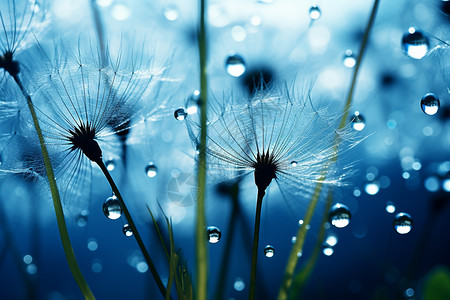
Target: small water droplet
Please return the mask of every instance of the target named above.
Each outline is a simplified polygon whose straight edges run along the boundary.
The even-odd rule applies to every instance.
[[[185,120],[185,119],[187,116],[188,115],[184,108],[179,108],[175,110],[174,115],[175,119],[179,120],[180,121]]]
[[[329,222],[334,226],[338,228],[342,228],[346,227],[349,223],[351,218],[351,214],[347,206],[344,205],[340,203],[336,203],[338,204],[333,205],[329,213]]]
[[[169,21],[173,21],[177,20],[179,15],[177,6],[173,4],[169,4],[163,8],[163,14],[165,18]]]
[[[151,161],[146,167],[145,170],[146,175],[151,178],[155,177],[157,175],[158,169]]]
[[[292,167],[296,167],[298,164],[298,162],[297,161],[293,161],[290,163]]]
[[[91,266],[91,270],[95,273],[99,273],[101,272],[103,267],[102,268],[102,263],[98,260],[94,260]]]
[[[433,115],[437,113],[439,109],[440,105],[440,103],[439,99],[436,95],[432,93],[427,93],[421,100],[421,107],[423,112],[428,115]]]
[[[33,259],[31,255],[25,255],[23,258],[23,260],[25,264],[29,264],[32,263]]]
[[[124,225],[122,230],[124,235],[127,236],[132,236],[133,234],[132,228],[128,225],[130,224],[126,224]]]
[[[311,20],[316,20],[320,18],[321,16],[321,11],[319,7],[317,6],[311,6],[311,9],[310,7],[309,13]]]
[[[337,236],[333,233],[332,233],[328,235],[325,241],[326,244],[332,247],[333,247],[337,244],[338,240]]]
[[[117,20],[120,21],[121,21],[125,20],[129,18],[131,14],[131,11],[129,7],[124,4],[117,4],[115,5],[114,5],[111,11],[112,17]]]
[[[356,57],[350,49],[347,49],[343,57],[343,61],[342,61],[345,67],[349,68],[353,68],[356,64]]]
[[[413,222],[411,217],[409,214],[401,212],[396,215],[393,222],[394,229],[400,234],[406,234],[410,232],[412,228]]]
[[[334,252],[334,251],[333,247],[327,244],[326,244],[322,246],[322,250],[323,254],[327,256],[331,256]]]
[[[402,40],[402,47],[405,54],[412,58],[417,59],[422,59],[427,53],[429,49],[429,42],[427,37],[413,27],[410,27],[407,33],[404,34]]]
[[[395,212],[396,208],[394,203],[390,201],[386,202],[386,208],[385,208],[387,212],[391,214]]]
[[[26,270],[28,274],[32,275],[37,273],[37,267],[36,265],[31,263],[32,264],[27,265]]]
[[[366,193],[370,195],[374,195],[378,193],[380,189],[379,183],[376,181],[372,181],[374,182],[370,182],[366,183],[365,188],[364,188]]]
[[[240,278],[239,277],[237,278],[236,279],[233,285],[233,286],[236,291],[240,291],[244,290],[245,286],[245,285],[244,281]]]
[[[90,238],[87,243],[87,246],[90,251],[96,251],[98,248],[98,244],[95,238]]]
[[[407,289],[406,289],[404,293],[407,298],[411,298],[413,297],[415,293],[414,289],[410,288],[409,288]]]
[[[360,111],[355,111],[354,115],[351,117],[350,122],[353,129],[359,131],[363,130],[365,127],[365,120],[363,116],[358,112]]]
[[[233,40],[237,42],[240,42],[245,40],[247,35],[246,29],[244,27],[237,25],[238,26],[234,26],[231,30],[231,35]]]
[[[106,159],[105,165],[108,171],[113,171],[115,168],[115,161],[112,159],[108,159],[107,161]]]
[[[240,77],[245,72],[246,68],[245,63],[243,59],[240,55],[232,55],[228,56],[225,63],[225,67],[228,74],[234,77]]]
[[[188,98],[186,102],[186,113],[189,114],[193,114],[197,113],[200,100],[200,92],[197,90],[195,90]]]
[[[79,227],[85,227],[87,225],[88,213],[86,210],[83,210],[77,218],[76,222]]]
[[[207,228],[207,232],[208,242],[213,244],[219,242],[219,241],[221,237],[221,233],[220,229],[214,226],[208,226]]]
[[[103,204],[103,211],[106,217],[113,220],[120,218],[122,213],[122,210],[119,199],[114,195],[111,197],[107,198]]]
[[[139,273],[143,273],[147,272],[148,268],[148,266],[146,262],[142,261],[136,264],[136,269]]]
[[[264,252],[265,256],[269,258],[273,257],[275,253],[275,249],[271,245],[267,245],[264,250]]]
[[[296,243],[297,239],[297,237],[296,236],[292,236],[291,239],[291,243],[294,244]]]
[[[96,0],[97,5],[103,7],[108,7],[112,4],[113,0]]]

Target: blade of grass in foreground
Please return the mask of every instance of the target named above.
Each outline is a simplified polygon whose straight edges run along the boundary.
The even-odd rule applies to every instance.
[[[293,275],[298,262],[299,257],[297,254],[302,251],[307,232],[306,225],[310,224],[314,212],[323,186],[323,181],[325,178],[331,165],[337,161],[337,151],[341,141],[340,136],[336,134],[334,147],[335,155],[325,167],[321,177],[319,179],[312,197],[307,209],[303,224],[299,229],[296,236],[296,241],[291,250],[288,260],[282,284],[278,296],[277,300],[283,300],[287,299],[293,280]],[[354,70],[350,87],[340,123],[338,127],[338,132],[346,126],[355,87],[358,73],[367,44],[371,29],[373,26],[377,10],[379,4],[379,0],[375,0],[372,9],[370,17],[367,25],[364,34],[357,60]]]

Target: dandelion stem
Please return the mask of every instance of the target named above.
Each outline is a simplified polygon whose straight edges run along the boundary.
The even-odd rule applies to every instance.
[[[47,176],[52,197],[58,226],[63,247],[70,269],[85,299],[96,299],[92,293],[79,268],[70,240],[65,220],[60,197],[50,159],[43,136],[33,103],[30,96],[23,86],[17,74],[11,74],[22,93],[26,99],[39,140]]]
[[[108,181],[115,195],[118,199],[122,208],[126,218],[132,230],[134,236],[142,252],[150,270],[163,297],[167,296],[166,295],[166,289],[163,283],[149,254],[145,247],[144,243],[141,237],[125,203],[114,181],[102,160],[95,161],[98,165],[104,174]]]
[[[331,158],[329,163],[325,166],[321,177],[318,181],[313,195],[308,207],[304,220],[303,226],[301,226],[297,233],[297,238],[296,242],[293,246],[288,260],[281,288],[277,300],[283,300],[287,299],[290,287],[291,287],[293,279],[292,277],[298,262],[298,258],[297,253],[302,251],[306,235],[306,227],[310,222],[318,201],[324,180],[332,163],[336,162],[339,145],[341,140],[339,131],[345,127],[347,123],[347,120],[351,105],[357,77],[362,60],[371,30],[373,26],[377,10],[379,4],[379,0],[375,0],[374,2],[369,20],[365,30],[358,57],[354,70],[350,87],[340,123],[335,138],[335,142],[334,149],[335,155]]]
[[[207,44],[205,22],[205,18],[206,0],[200,0],[199,28],[198,37],[199,60],[200,68],[200,100],[199,104],[200,112],[200,136],[199,155],[198,161],[197,196],[196,227],[196,294],[196,300],[207,300],[207,282],[208,262],[205,232],[206,221],[205,210],[206,165],[206,156],[207,118]]]
[[[265,194],[265,190],[259,189],[258,187],[257,202],[255,217],[255,222],[253,242],[252,251],[252,255],[251,272],[250,277],[249,296],[249,300],[253,300],[255,297],[256,279],[257,263],[258,249],[259,241],[260,219],[263,198]]]

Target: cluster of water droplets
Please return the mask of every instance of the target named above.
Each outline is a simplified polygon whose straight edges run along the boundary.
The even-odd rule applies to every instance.
[[[30,255],[28,254],[23,257],[23,262],[25,263],[26,267],[26,272],[31,275],[36,274],[38,270],[36,265],[37,264],[33,263],[33,257]]]

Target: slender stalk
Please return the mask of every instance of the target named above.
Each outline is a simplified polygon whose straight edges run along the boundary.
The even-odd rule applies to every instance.
[[[49,155],[45,143],[38,119],[30,96],[23,86],[17,74],[11,74],[22,93],[26,99],[29,110],[31,114],[36,131],[39,139],[40,145],[50,189],[53,201],[59,231],[64,250],[71,272],[81,291],[85,299],[95,299],[79,268],[70,240],[65,220],[60,197]]]
[[[257,200],[257,204],[255,216],[255,222],[253,242],[252,253],[251,273],[250,275],[249,298],[249,300],[255,299],[256,278],[257,264],[258,249],[259,241],[260,219],[263,198],[265,194],[265,190],[258,189]]]
[[[335,155],[331,158],[329,163],[325,166],[321,177],[316,185],[315,191],[308,207],[304,220],[303,226],[300,227],[297,233],[297,238],[296,242],[292,248],[287,264],[282,285],[277,300],[283,300],[287,299],[289,290],[292,283],[292,277],[298,261],[297,253],[302,251],[305,238],[306,238],[306,227],[310,222],[318,201],[318,200],[323,183],[322,183],[325,178],[332,163],[336,162],[339,145],[341,141],[339,131],[335,136],[335,140],[334,149]],[[350,87],[348,93],[341,120],[338,127],[338,131],[342,129],[346,126],[349,113],[353,97],[354,90],[356,86],[356,81],[359,71],[370,33],[373,26],[379,3],[379,0],[375,0],[372,9],[370,17],[367,25],[364,34],[356,64],[354,70]]]
[[[207,118],[207,46],[205,22],[205,18],[206,0],[200,0],[199,30],[198,37],[199,58],[200,66],[200,100],[199,104],[200,112],[200,127],[201,125],[199,150],[198,167],[197,190],[196,232],[196,294],[196,300],[207,300],[207,284],[208,262],[205,232],[206,221],[205,210],[206,165],[206,156]]]
[[[149,254],[145,247],[144,243],[141,237],[125,203],[115,183],[105,165],[101,159],[98,161],[96,161],[97,165],[99,166],[109,183],[115,195],[118,199],[122,208],[128,223],[132,230],[134,236],[142,252],[150,270],[153,276],[160,291],[165,298],[166,294],[166,289],[163,283]]]

